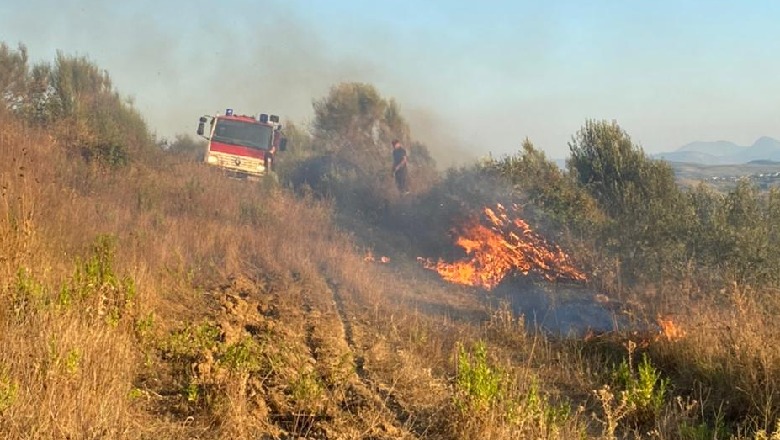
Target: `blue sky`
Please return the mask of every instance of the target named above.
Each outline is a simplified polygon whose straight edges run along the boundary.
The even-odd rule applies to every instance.
[[[780,2],[770,1],[550,1],[316,1],[74,1],[30,0],[0,3],[0,40],[13,46],[24,42],[34,61],[52,61],[58,49],[68,54],[85,55],[110,73],[121,94],[131,97],[153,130],[164,137],[193,132],[199,115],[231,107],[244,113],[272,112],[303,125],[312,119],[311,101],[324,97],[331,86],[345,80],[372,83],[383,96],[396,99],[412,128],[414,137],[425,142],[445,165],[455,157],[513,154],[526,136],[553,159],[568,155],[567,143],[587,119],[614,119],[649,153],[668,151],[695,140],[729,140],[746,146],[762,135],[780,137]]]

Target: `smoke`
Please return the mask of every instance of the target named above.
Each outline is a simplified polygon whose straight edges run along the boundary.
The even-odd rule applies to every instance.
[[[436,161],[437,167],[442,168],[455,167],[471,163],[480,155],[462,139],[457,134],[451,127],[455,124],[447,121],[430,109],[417,107],[409,109],[402,109],[403,113],[409,124],[414,138],[427,146],[431,155]]]
[[[131,56],[117,60],[123,81],[134,82],[134,78],[151,76],[149,83],[129,85],[129,90],[139,90],[137,104],[143,115],[148,115],[151,125],[165,136],[175,133],[192,132],[196,118],[204,113],[212,113],[229,107],[242,114],[272,113],[281,115],[285,119],[305,124],[310,117],[312,100],[325,95],[329,87],[337,82],[370,77],[374,68],[360,61],[333,57],[312,30],[298,24],[296,17],[281,4],[265,2],[250,9],[272,13],[249,13],[237,18],[229,2],[222,8],[210,7],[202,10],[195,23],[173,35],[176,31],[159,26],[134,43],[129,52]]]
[[[68,55],[85,56],[109,73],[118,92],[129,98],[145,118],[151,130],[161,138],[172,138],[178,134],[194,134],[198,116],[232,108],[239,114],[271,113],[280,115],[283,120],[306,126],[313,117],[312,102],[326,96],[331,86],[347,80],[374,84],[383,96],[396,99],[413,130],[412,135],[430,148],[435,159],[442,165],[455,165],[453,158],[473,158],[444,117],[437,115],[434,103],[424,109],[417,104],[406,105],[418,92],[420,84],[389,68],[385,62],[396,49],[381,30],[371,33],[365,41],[353,42],[348,51],[321,35],[323,31],[284,2],[270,0],[256,1],[168,3],[162,2],[109,3],[96,0],[81,1],[74,5],[59,4],[50,0],[30,0],[23,9],[0,6],[0,40],[14,45],[19,41],[28,47],[32,62],[53,62],[57,49]]]

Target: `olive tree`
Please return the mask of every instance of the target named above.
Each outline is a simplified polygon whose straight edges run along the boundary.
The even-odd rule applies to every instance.
[[[387,163],[390,152],[390,142],[396,138],[408,145],[410,130],[395,101],[382,98],[373,86],[365,83],[343,83],[333,86],[327,96],[313,104],[315,114],[314,127],[314,142],[321,148],[338,156],[368,174],[389,168]]]
[[[571,156],[567,163],[570,174],[597,200],[600,207],[609,217],[609,226],[604,229],[603,244],[619,255],[626,273],[634,278],[655,279],[668,273],[676,273],[684,266],[686,259],[686,241],[693,213],[683,194],[676,183],[673,171],[666,162],[650,159],[616,122],[598,121],[591,120],[575,135],[569,144]]]

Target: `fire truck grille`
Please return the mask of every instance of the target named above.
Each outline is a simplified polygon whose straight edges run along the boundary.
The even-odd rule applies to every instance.
[[[237,156],[229,154],[217,152],[210,152],[209,155],[217,160],[217,162],[212,164],[226,169],[252,175],[260,175],[264,173],[265,169],[263,160],[257,158]]]

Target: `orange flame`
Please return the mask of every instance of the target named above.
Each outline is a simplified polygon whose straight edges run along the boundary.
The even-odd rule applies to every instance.
[[[364,258],[364,261],[369,262],[377,262],[383,263],[385,264],[390,262],[390,258],[386,256],[382,256],[377,259],[370,250],[369,250]]]
[[[472,286],[478,286],[490,290],[500,283],[503,278],[513,271],[517,271],[526,275],[530,272],[537,273],[549,280],[564,279],[579,281],[586,281],[586,276],[571,263],[570,257],[557,246],[549,243],[542,237],[531,230],[530,226],[518,216],[511,220],[505,208],[499,204],[495,210],[485,207],[483,211],[485,226],[479,221],[473,221],[464,228],[462,234],[456,239],[456,244],[466,252],[466,259],[452,263],[448,263],[441,260],[437,262],[421,259],[423,266],[438,272],[442,278],[450,282]],[[513,213],[519,210],[518,206],[513,206]]]
[[[657,323],[661,329],[660,336],[664,338],[668,341],[672,341],[680,339],[685,336],[685,331],[679,326],[675,324],[673,320],[669,317],[657,316]]]

